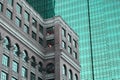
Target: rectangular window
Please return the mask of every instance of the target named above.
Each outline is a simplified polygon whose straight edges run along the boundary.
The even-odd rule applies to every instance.
[[[66,37],[66,31],[63,27],[62,30],[62,36]]]
[[[13,6],[13,0],[7,0],[7,3],[12,6]]]
[[[24,67],[22,67],[22,72],[21,73],[22,77],[25,77],[26,79],[27,75],[27,69]]]
[[[33,17],[32,19],[32,25],[35,27],[37,27],[37,22]]]
[[[18,80],[16,78],[12,77],[11,80]]]
[[[35,80],[35,74],[31,72],[30,77],[31,79],[29,80]]]
[[[29,27],[26,25],[24,25],[23,31],[28,34],[29,34]]]
[[[17,2],[16,7],[16,12],[19,14],[23,13],[22,12],[22,8]]]
[[[3,55],[2,58],[2,64],[7,67],[9,66],[9,57],[5,55]]]
[[[29,21],[30,18],[28,17],[30,16],[28,12],[26,10],[24,14],[24,19],[27,21]]]
[[[38,80],[42,80],[39,76],[38,79]]]
[[[77,43],[74,39],[73,41],[73,45],[76,49],[77,47]]]
[[[72,51],[71,47],[68,46],[68,53],[71,53],[72,55]]]
[[[32,31],[32,38],[36,40],[36,36],[37,37],[35,32]]]
[[[52,40],[47,40],[47,47],[51,47],[54,46],[54,42],[55,44],[54,39],[50,39]]]
[[[72,35],[68,34],[68,41],[71,42],[71,36]]]
[[[0,12],[4,11],[3,10],[3,5],[4,4],[0,3]]]
[[[16,19],[15,24],[18,26],[16,27],[21,27],[21,20],[20,19],[16,17]]]
[[[43,39],[39,37],[39,42],[42,46],[43,44]]]
[[[0,80],[8,80],[8,74],[3,71],[1,73],[1,79]]]
[[[14,72],[18,72],[18,63],[15,61],[13,61],[12,64],[12,69]]]
[[[8,8],[6,11],[6,16],[10,19],[12,19],[12,13]]]
[[[50,27],[46,29],[47,35],[54,34],[54,27]]]
[[[63,40],[62,42],[62,46],[65,50],[66,48],[66,44]]]
[[[43,26],[41,25],[39,25],[39,30],[43,35]]]
[[[77,53],[75,52],[73,52],[73,56],[76,60],[77,58]]]

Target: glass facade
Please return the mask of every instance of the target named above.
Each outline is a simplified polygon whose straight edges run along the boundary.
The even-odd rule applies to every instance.
[[[118,0],[65,0],[56,0],[54,1],[55,5],[54,11],[55,15],[59,15],[62,16],[63,20],[65,20],[68,24],[79,36],[79,46],[80,58],[81,70],[80,75],[81,80],[119,80],[120,78],[120,61],[120,40],[119,42],[120,34],[120,23],[119,25],[120,17],[120,1]],[[37,3],[35,4],[38,4],[39,6],[43,6]],[[28,0],[31,1],[33,0]],[[37,0],[39,1],[41,0]]]
[[[35,0],[37,1],[31,0],[25,0],[29,3],[30,3],[31,6],[39,13],[40,13],[41,17],[46,18],[44,19],[49,18],[56,16],[55,15],[54,9],[55,7],[55,0]],[[39,4],[38,5],[38,3],[39,3]]]

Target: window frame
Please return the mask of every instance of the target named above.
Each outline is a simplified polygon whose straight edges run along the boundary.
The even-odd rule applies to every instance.
[[[63,27],[62,30],[62,36],[66,37],[66,31]]]
[[[29,27],[25,24],[24,23],[23,31],[28,34],[29,34]]]
[[[30,15],[26,10],[24,13],[24,17],[25,21],[28,21],[28,23],[30,19]],[[27,16],[27,17],[26,18],[26,16]]]
[[[9,67],[9,57],[7,55],[3,54],[2,56],[2,65],[7,66],[5,67]],[[8,59],[4,59],[3,61],[3,58],[7,58]],[[6,62],[6,60],[7,60],[7,61]]]
[[[16,10],[17,14],[22,14],[22,7],[18,2],[16,5]]]
[[[23,65],[21,71],[21,76],[25,78],[27,78],[27,67],[26,69]]]
[[[35,41],[37,37],[37,35],[33,30],[32,33],[32,37]]]
[[[66,42],[62,40],[62,48],[66,49]]]
[[[8,73],[7,73],[3,71],[1,71],[1,80],[8,80]]]
[[[15,21],[16,19],[15,23],[17,27],[21,27],[21,21],[17,16],[16,18]]]
[[[7,0],[7,3],[11,6],[13,6],[14,0]]]
[[[15,61],[13,59],[12,64],[12,71],[16,72],[20,71],[18,70],[19,68],[19,64]]]
[[[7,8],[6,11],[6,16],[7,18],[12,20],[12,15],[13,15],[11,11]]]
[[[3,5],[0,1],[0,12],[3,12]]]

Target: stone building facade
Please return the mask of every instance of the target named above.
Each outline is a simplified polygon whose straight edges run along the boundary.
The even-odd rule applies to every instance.
[[[28,4],[23,0],[0,0],[0,80],[80,80],[80,65],[79,61],[78,42],[78,37],[69,27],[60,16],[55,17],[48,19],[42,19],[40,15]]]

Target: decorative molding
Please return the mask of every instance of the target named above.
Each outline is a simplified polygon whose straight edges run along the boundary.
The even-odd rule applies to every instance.
[[[65,58],[65,61],[72,65],[76,70],[80,72],[80,66],[78,65],[71,59],[63,52],[61,52],[61,56],[64,60]]]
[[[38,49],[28,41],[25,39],[24,38],[22,35],[19,34],[21,33],[15,32],[16,31],[12,28],[0,18],[0,26],[1,24],[4,29],[5,29],[19,40],[24,44],[26,45],[32,50],[43,58],[44,58],[44,54]]]

